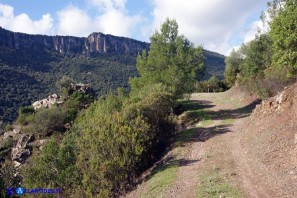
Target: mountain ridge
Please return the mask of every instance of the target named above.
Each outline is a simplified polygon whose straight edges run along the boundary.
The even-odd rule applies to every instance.
[[[128,79],[137,76],[136,63],[136,56],[144,49],[148,51],[151,44],[124,37],[119,37],[101,33],[93,33],[86,37],[61,36],[34,35],[9,31],[0,27],[0,115],[7,121],[13,121],[17,115],[17,109],[21,106],[29,105],[38,100],[58,91],[55,83],[63,76],[68,76],[79,82],[88,83],[92,85],[97,95],[103,96],[110,91],[115,91],[118,87],[122,87],[127,90],[129,89]],[[225,66],[224,61],[225,56],[204,49],[206,70],[204,75],[198,77],[199,80],[205,80],[214,75],[222,79]]]
[[[51,51],[56,52],[63,55],[86,54],[98,53],[102,54],[106,53],[125,54],[129,54],[136,55],[144,49],[149,50],[149,43],[144,42],[129,38],[123,37],[114,36],[109,34],[104,34],[100,32],[95,32],[91,34],[87,37],[63,36],[55,36],[41,35],[39,34],[35,35],[10,31],[0,27],[0,46],[6,47],[17,50],[34,49],[40,50],[40,48]]]

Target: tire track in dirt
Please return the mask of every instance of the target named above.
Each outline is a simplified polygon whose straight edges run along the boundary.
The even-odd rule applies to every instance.
[[[258,103],[254,98],[243,93],[237,90],[232,89],[223,93],[200,93],[191,95],[191,101],[195,102],[207,111],[210,115],[212,122],[205,125],[199,124],[193,125],[191,130],[194,130],[190,138],[179,147],[183,151],[175,158],[177,169],[173,169],[176,173],[176,178],[174,183],[162,190],[156,197],[181,198],[202,197],[228,197],[228,193],[218,191],[217,196],[211,196],[207,194],[207,196],[199,195],[198,188],[206,174],[212,177],[219,177],[220,181],[223,185],[232,186],[225,189],[231,190],[234,189],[241,194],[235,197],[251,197],[255,198],[276,197],[294,197],[285,193],[286,189],[277,178],[280,178],[278,174],[265,165],[251,147],[247,139],[251,137],[253,128],[253,124],[250,119],[249,115]],[[127,197],[142,197],[142,194],[149,195],[150,192],[142,192],[148,182],[144,182],[133,192],[129,193]],[[207,105],[203,104],[207,101]]]

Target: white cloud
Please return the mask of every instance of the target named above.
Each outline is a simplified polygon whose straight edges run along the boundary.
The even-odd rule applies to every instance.
[[[136,25],[140,23],[141,19],[140,15],[129,15],[125,8],[126,0],[88,0],[90,5],[94,5],[97,12],[98,13],[94,16],[89,15],[87,11],[74,6],[70,6],[58,12],[58,28],[57,33],[59,34],[79,36],[87,36],[93,32],[102,32],[107,34],[111,34],[121,36],[132,36],[132,34],[135,29]]]
[[[228,42],[233,32],[238,28],[243,25],[248,16],[259,7],[265,5],[265,3],[257,0],[244,0],[240,1],[236,0],[224,0],[226,1],[216,0],[201,1],[189,0],[186,2],[183,0],[154,0],[154,9],[153,13],[154,19],[153,25],[157,30],[159,26],[167,17],[176,19],[179,25],[180,32],[196,44],[203,44],[204,48],[226,54],[231,47]]]
[[[141,22],[141,17],[137,15],[133,16],[126,15],[124,12],[121,12],[115,9],[110,9],[102,15],[98,16],[96,20],[98,25],[98,29],[103,32],[106,33],[115,35],[126,36],[131,36],[133,32],[134,27],[139,23]]]
[[[0,26],[7,29],[18,32],[24,32],[32,34],[52,34],[53,20],[50,14],[44,14],[41,19],[37,20],[32,20],[27,14],[23,13],[19,15],[15,16],[13,7],[6,5],[0,3]]]
[[[263,24],[261,20],[257,21],[256,21],[252,23],[249,30],[245,32],[244,41],[244,43],[246,43],[254,39],[255,39],[256,34],[260,31],[261,26],[263,26]]]
[[[127,0],[87,0],[90,9],[92,9],[90,14],[87,9],[89,7],[81,8],[71,5],[61,10],[57,11],[57,19],[54,24],[54,21],[50,14],[44,14],[40,20],[33,20],[25,13],[15,16],[13,7],[8,5],[0,4],[0,26],[13,31],[22,32],[33,34],[52,34],[78,36],[87,36],[93,32],[101,32],[114,35],[132,37],[136,27],[144,18],[140,15],[129,15],[129,14],[125,7]],[[93,14],[95,10],[95,14],[91,15],[92,12]]]
[[[125,7],[127,0],[88,0],[88,2],[92,5],[96,6],[98,8],[103,10],[116,9],[121,9],[119,10],[125,9]]]
[[[92,20],[87,14],[87,13],[74,6],[68,6],[68,7],[62,10],[58,11],[57,16],[58,14],[57,34],[62,35],[70,35],[81,36],[85,36],[89,34],[92,28]]]
[[[263,21],[261,20],[254,21],[250,26],[248,31],[245,32],[244,41],[246,43],[254,39],[256,34],[260,34],[265,33],[269,31],[269,27],[268,23],[272,20],[271,19],[269,15],[266,10],[265,14],[266,16],[266,20]]]
[[[231,48],[227,51],[226,56],[229,56],[230,54],[234,49],[236,51],[242,46],[238,45],[236,46],[232,46],[232,48]]]

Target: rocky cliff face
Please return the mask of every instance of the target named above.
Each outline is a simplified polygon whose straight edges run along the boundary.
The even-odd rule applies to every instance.
[[[106,35],[102,33],[93,33],[86,38],[75,37],[71,36],[54,36],[36,35],[32,35],[21,33],[17,33],[6,30],[0,27],[0,46],[14,49],[19,50],[24,50],[28,49],[33,50],[45,50],[59,53],[63,55],[86,54],[86,55],[97,54],[127,54],[136,55],[144,49],[149,50],[149,43],[142,42],[127,38],[123,37],[119,37],[110,35]]]

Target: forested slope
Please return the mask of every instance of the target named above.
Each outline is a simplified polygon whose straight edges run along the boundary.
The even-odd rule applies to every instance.
[[[93,33],[88,38],[84,38],[61,36],[55,36],[31,35],[11,32],[0,28],[0,94],[0,115],[6,121],[13,121],[17,115],[17,111],[20,106],[28,105],[35,101],[58,91],[55,83],[63,76],[67,76],[73,79],[77,82],[87,83],[91,84],[98,96],[103,96],[111,91],[115,92],[118,87],[122,87],[127,90],[129,77],[134,77],[137,75],[136,66],[136,56],[140,51],[149,49],[149,43],[142,42],[127,38],[111,36],[100,33]],[[204,51],[206,64],[205,75],[200,74],[199,79],[206,79],[213,74],[222,77],[224,68],[224,56],[210,51]]]

